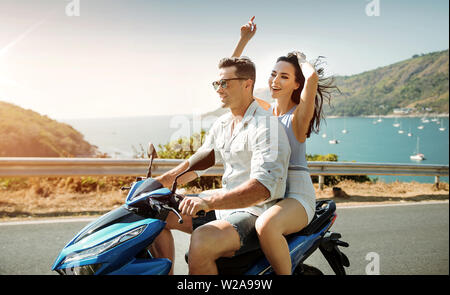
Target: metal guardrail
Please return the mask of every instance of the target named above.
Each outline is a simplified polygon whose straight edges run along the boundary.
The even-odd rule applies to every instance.
[[[96,158],[44,158],[22,157],[5,157],[0,159],[0,177],[33,177],[72,176],[141,176],[146,174],[149,163],[148,159],[130,159],[126,160],[122,159]],[[341,175],[387,175],[410,176],[435,176],[435,183],[439,184],[439,177],[449,175],[449,165],[421,164],[403,164],[381,163],[337,162],[308,162],[310,174],[319,176],[319,187],[323,189],[324,176]],[[165,173],[179,164],[184,160],[176,159],[155,159],[153,163],[152,174],[156,176]],[[204,175],[207,176],[221,176],[223,173],[223,165],[219,164],[209,169]]]

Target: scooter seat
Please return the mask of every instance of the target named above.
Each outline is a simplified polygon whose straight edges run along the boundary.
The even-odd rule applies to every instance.
[[[261,259],[265,255],[260,248],[230,258],[224,257],[217,259],[216,261],[219,273],[224,275],[231,274],[244,274],[247,270]],[[335,201],[329,200],[316,201],[316,211],[313,219],[310,224],[299,232],[286,236],[289,243],[290,238],[302,235],[310,235],[319,232],[331,219],[336,209]],[[188,262],[188,252],[185,255],[185,261]]]

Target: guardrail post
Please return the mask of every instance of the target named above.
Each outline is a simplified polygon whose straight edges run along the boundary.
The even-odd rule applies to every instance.
[[[435,185],[436,189],[440,189],[439,188],[440,177],[439,176],[435,176]]]
[[[319,190],[321,190],[322,192],[324,185],[324,175],[319,175]]]

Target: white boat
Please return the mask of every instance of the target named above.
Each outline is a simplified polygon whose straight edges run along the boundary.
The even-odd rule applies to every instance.
[[[411,155],[410,158],[412,160],[421,161],[425,159],[424,155],[419,153],[420,154]]]
[[[424,123],[429,123],[430,121],[425,117],[424,117],[420,120]]]
[[[424,154],[420,153],[419,150],[419,137],[417,137],[417,143],[416,150],[415,154],[411,155],[410,158],[411,160],[420,161],[425,160],[425,158]]]
[[[425,126],[421,125],[417,127],[418,129],[422,130],[424,127]]]
[[[433,122],[437,122],[439,120],[436,118],[432,118],[431,121]]]
[[[441,131],[445,131],[446,128],[443,126],[443,120],[441,120],[441,127],[438,129]]]
[[[322,138],[326,138],[327,134],[326,136],[326,133],[323,133],[322,136]]]
[[[408,135],[407,133],[408,137],[410,137],[412,136],[411,130],[411,126],[409,129]]]
[[[329,144],[337,144],[340,142],[338,140],[334,139],[330,140],[329,139]]]
[[[398,127],[400,126],[400,123],[398,123],[397,118],[396,116],[393,126],[397,128]]]
[[[344,117],[344,128],[341,132],[344,134],[348,133],[347,129],[346,128],[346,117]]]
[[[382,122],[381,116],[380,115],[377,121],[378,122]]]
[[[400,129],[398,131],[399,134],[403,134],[404,132],[404,130],[402,130],[401,123],[400,124]]]

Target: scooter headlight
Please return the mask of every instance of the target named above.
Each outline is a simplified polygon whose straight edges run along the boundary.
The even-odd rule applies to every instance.
[[[65,259],[62,264],[68,263],[74,261],[79,261],[84,259],[90,257],[96,256],[125,242],[137,236],[142,233],[147,225],[143,225],[138,227],[120,235],[114,238],[99,245],[79,252],[75,252],[68,255]]]
[[[58,269],[57,272],[61,275],[94,275],[97,270],[101,267],[101,264],[93,264],[89,265],[81,266],[78,267],[76,266],[63,269]]]

